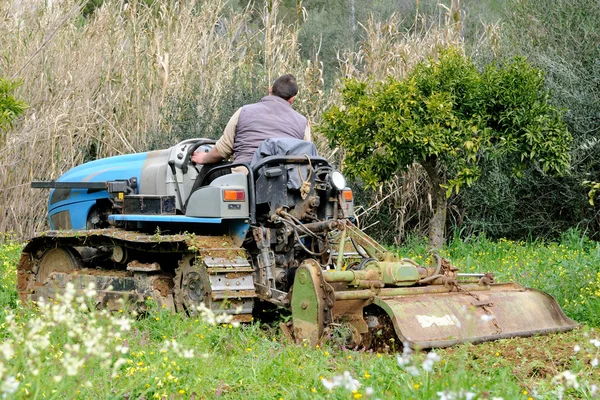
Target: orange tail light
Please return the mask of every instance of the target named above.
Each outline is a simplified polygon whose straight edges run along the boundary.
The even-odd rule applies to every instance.
[[[353,195],[352,190],[348,189],[343,191],[343,196],[344,200],[348,202],[353,201]]]
[[[244,190],[223,190],[223,200],[226,201],[245,201],[246,196]]]

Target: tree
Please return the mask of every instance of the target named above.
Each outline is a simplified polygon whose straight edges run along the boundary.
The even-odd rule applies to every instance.
[[[544,88],[543,73],[519,57],[499,65],[491,64],[481,71],[457,49],[449,48],[440,53],[439,59],[428,59],[418,64],[406,78],[400,81],[392,79],[377,83],[346,80],[342,89],[342,105],[332,107],[324,113],[321,125],[317,129],[329,138],[332,146],[340,146],[345,152],[344,165],[347,175],[361,177],[367,186],[376,187],[415,163],[420,164],[426,172],[431,184],[432,213],[429,224],[429,247],[435,250],[443,245],[448,197],[465,185],[470,186],[479,178],[481,169],[479,163],[484,157],[499,158],[517,173],[533,162],[544,172],[563,173],[569,168],[569,152],[572,139],[561,118],[561,112],[548,103],[549,94]]]
[[[4,134],[12,125],[15,119],[22,114],[27,107],[26,103],[15,98],[12,93],[21,84],[17,81],[10,81],[0,77],[0,145],[5,141]]]

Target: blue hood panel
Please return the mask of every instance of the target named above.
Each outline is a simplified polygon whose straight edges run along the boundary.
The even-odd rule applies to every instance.
[[[116,156],[89,162],[75,167],[63,174],[57,181],[60,182],[100,182],[116,180],[127,180],[131,178],[136,178],[139,183],[141,180],[142,169],[149,152],[141,153]],[[71,214],[71,218],[80,222],[78,223],[73,222],[72,229],[84,229],[83,222],[87,217],[87,213],[97,199],[109,198],[108,192],[104,190],[100,191],[89,191],[86,189],[73,189],[68,192],[58,193],[57,199],[52,203],[53,195],[56,189],[53,189],[50,193],[48,205],[48,213],[49,217],[60,210],[68,210]]]
[[[94,182],[127,179],[135,177],[140,181],[142,168],[149,152],[141,153],[116,156],[89,162],[73,168],[61,176],[57,181],[78,182]]]

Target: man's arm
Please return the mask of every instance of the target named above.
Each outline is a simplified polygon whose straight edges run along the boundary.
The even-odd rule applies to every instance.
[[[207,153],[203,152],[195,152],[191,158],[192,161],[198,164],[209,164],[218,162],[233,156],[233,146],[237,124],[241,110],[241,107],[233,114],[228,123],[221,138],[217,142],[215,146]]]

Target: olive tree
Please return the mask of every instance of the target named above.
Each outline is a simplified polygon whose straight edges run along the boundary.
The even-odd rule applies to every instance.
[[[572,138],[561,118],[561,112],[550,104],[542,72],[530,65],[522,58],[511,59],[501,64],[490,64],[482,72],[458,49],[450,48],[441,52],[438,59],[430,58],[420,63],[402,80],[389,79],[383,82],[371,82],[346,80],[341,91],[341,105],[333,106],[325,112],[318,130],[330,139],[331,146],[340,146],[344,151],[344,170],[347,175],[360,177],[367,186],[376,187],[417,162],[423,167],[430,181],[432,210],[429,225],[429,247],[435,250],[443,245],[448,197],[465,185],[469,186],[480,177],[480,160],[496,158],[505,163],[517,174],[532,162],[545,172],[560,174],[568,170],[569,152]]]

